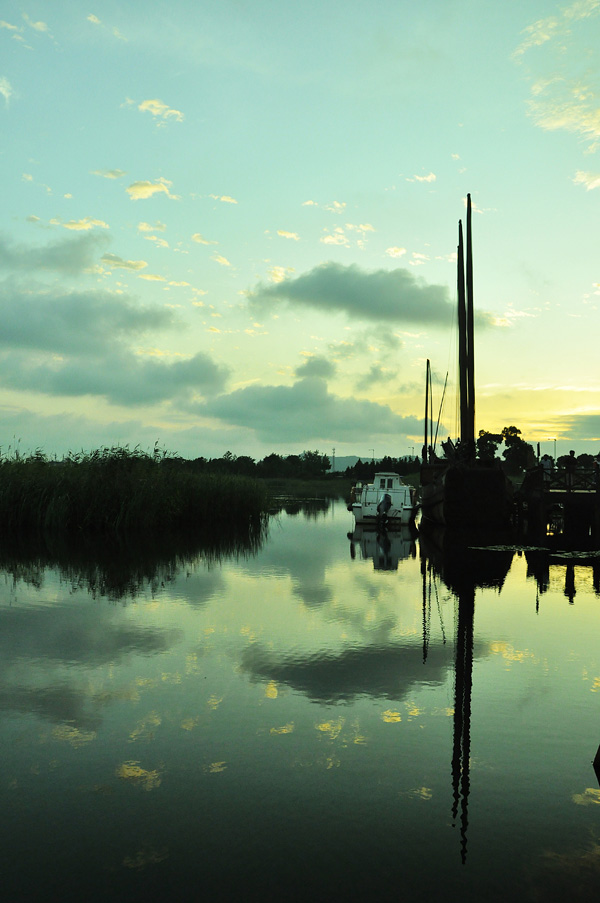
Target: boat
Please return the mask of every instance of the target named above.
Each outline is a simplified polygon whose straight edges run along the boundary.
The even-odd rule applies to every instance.
[[[415,493],[413,488],[403,482],[398,473],[386,472],[376,472],[372,483],[359,482],[354,485],[348,510],[353,513],[356,524],[380,526],[391,525],[408,525],[414,520],[415,510]]]
[[[471,195],[467,194],[466,267],[463,243],[462,224],[459,220],[457,264],[459,379],[460,401],[460,437],[456,443],[449,439],[442,444],[444,456],[438,457],[435,450],[437,435],[433,437],[433,423],[428,436],[428,412],[431,390],[430,365],[427,361],[424,447],[422,454],[419,504],[423,518],[452,528],[500,528],[510,525],[512,513],[512,486],[499,462],[476,459],[475,429],[474,328],[472,235],[471,224]]]

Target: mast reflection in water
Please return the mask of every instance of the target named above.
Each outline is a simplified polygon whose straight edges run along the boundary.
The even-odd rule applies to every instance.
[[[467,851],[468,808],[470,787],[471,703],[473,683],[473,664],[475,597],[477,586],[495,587],[500,591],[509,571],[514,553],[510,548],[489,550],[473,544],[475,536],[455,531],[448,532],[442,527],[424,523],[420,529],[420,543],[422,560],[424,627],[424,662],[426,657],[427,637],[425,613],[426,576],[431,586],[432,576],[440,578],[455,596],[455,651],[453,737],[451,768],[453,794],[452,825],[460,824],[461,862],[466,863]],[[476,538],[481,541],[481,533]]]

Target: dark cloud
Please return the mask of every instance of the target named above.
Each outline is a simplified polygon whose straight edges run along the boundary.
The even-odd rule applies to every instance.
[[[356,388],[360,391],[365,391],[371,388],[375,383],[388,382],[395,378],[396,374],[392,371],[387,371],[378,365],[372,365],[367,373],[363,374],[356,382]]]
[[[568,429],[568,440],[584,440],[596,442],[600,445],[600,413],[592,413],[590,414],[570,415],[562,416],[556,420],[557,431]]]
[[[91,232],[74,237],[65,237],[38,248],[11,243],[4,236],[0,236],[0,269],[30,274],[41,271],[48,271],[71,275],[78,274],[93,266],[99,252],[108,245],[110,240],[106,234]]]
[[[267,285],[261,283],[249,294],[250,304],[262,310],[286,302],[312,308],[324,312],[344,312],[350,319],[384,321],[400,324],[418,324],[448,326],[453,323],[456,311],[447,286],[429,284],[405,268],[367,272],[354,265],[345,266],[334,262],[327,262],[298,277]],[[491,325],[492,319],[489,314],[480,311],[475,314],[479,327]]]
[[[199,353],[189,360],[168,361],[161,358],[141,357],[125,349],[92,359],[80,356],[66,360],[37,361],[25,355],[9,354],[0,357],[0,383],[13,389],[30,390],[61,396],[102,396],[112,403],[127,405],[153,403],[198,394],[207,397],[223,390],[229,371],[211,360],[206,354]]]
[[[137,338],[147,331],[176,326],[177,319],[173,312],[166,308],[143,306],[126,294],[119,295],[99,290],[68,291],[57,287],[45,289],[37,284],[25,284],[11,278],[0,284],[0,348],[43,350],[61,354],[68,353],[99,355],[122,340],[133,337]]]
[[[299,378],[310,377],[314,377],[326,379],[333,377],[336,371],[335,364],[326,358],[318,356],[308,358],[303,364],[296,368],[295,375]]]
[[[264,308],[283,302],[310,307],[325,312],[343,312],[352,319],[386,321],[396,323],[419,323],[447,325],[451,322],[454,312],[449,303],[449,292],[446,286],[427,285],[423,280],[416,278],[407,269],[383,270],[365,272],[355,265],[345,266],[331,261],[318,266],[306,274],[271,285],[260,284],[250,295],[251,304]]]
[[[317,378],[305,378],[290,386],[250,386],[216,398],[197,408],[202,412],[228,423],[253,429],[260,440],[268,443],[326,441],[354,441],[361,436],[392,438],[396,442],[402,434],[421,434],[423,427],[420,418],[398,416],[387,406],[364,400],[338,397],[328,392],[325,381]]]

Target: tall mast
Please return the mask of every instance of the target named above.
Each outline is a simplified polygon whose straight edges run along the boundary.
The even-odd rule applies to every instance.
[[[467,337],[467,368],[468,430],[465,438],[469,444],[469,452],[472,457],[474,453],[475,445],[475,389],[474,366],[474,319],[473,286],[472,236],[471,227],[471,195],[467,193],[467,220],[466,253],[466,291],[467,313],[466,323]]]
[[[465,298],[465,282],[462,222],[459,220],[459,231],[457,255],[457,280],[458,302],[458,331],[459,335],[458,352],[460,405],[460,432],[461,446],[469,442],[469,406],[467,372],[468,368],[467,321],[467,316]]]
[[[426,369],[426,381],[425,404],[424,433],[424,443],[422,453],[422,460],[423,464],[427,463],[429,457],[428,452],[428,421],[429,413],[428,409],[429,399],[430,369],[430,360],[427,358]]]

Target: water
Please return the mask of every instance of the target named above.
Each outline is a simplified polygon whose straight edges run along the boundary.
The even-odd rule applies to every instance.
[[[263,544],[223,556],[192,551],[153,562],[106,552],[98,565],[91,549],[74,561],[61,552],[0,557],[0,796],[0,868],[4,899],[126,900],[157,899],[336,899],[363,894],[371,899],[587,900],[600,889],[600,788],[592,763],[600,742],[600,604],[597,560],[509,548],[460,550],[443,538],[394,534],[386,545],[369,535],[348,540],[352,519],[341,502],[279,512]]]

